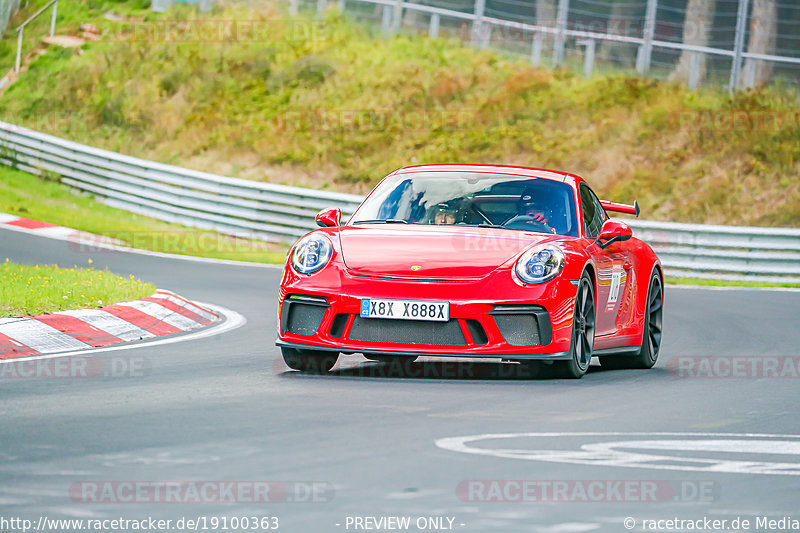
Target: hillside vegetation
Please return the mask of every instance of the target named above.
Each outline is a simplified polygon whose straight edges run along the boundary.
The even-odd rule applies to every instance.
[[[80,22],[91,22],[101,30],[101,38],[78,49],[48,49],[0,98],[0,118],[43,131],[124,153],[203,170],[259,180],[362,193],[392,169],[409,164],[459,162],[516,164],[566,170],[586,176],[602,197],[619,201],[640,200],[644,218],[707,223],[800,226],[800,105],[795,94],[778,88],[737,93],[734,97],[717,90],[690,91],[680,85],[626,76],[584,78],[569,71],[535,69],[522,60],[464,46],[454,39],[405,34],[384,40],[375,30],[343,18],[332,8],[321,22],[306,17],[290,18],[275,7],[224,7],[207,16],[177,8],[164,15],[151,14],[138,2],[74,1],[63,7],[65,20],[58,32],[77,34]],[[113,23],[102,16],[107,9],[144,19]],[[5,48],[14,38],[6,33]]]

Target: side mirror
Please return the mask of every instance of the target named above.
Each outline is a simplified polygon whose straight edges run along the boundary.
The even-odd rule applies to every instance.
[[[318,213],[315,220],[318,226],[323,227],[337,227],[341,225],[341,210],[338,208],[327,208]]]
[[[630,227],[623,222],[616,220],[610,219],[604,222],[599,235],[595,242],[600,248],[604,249],[615,242],[625,241],[630,239],[632,236],[632,231]]]

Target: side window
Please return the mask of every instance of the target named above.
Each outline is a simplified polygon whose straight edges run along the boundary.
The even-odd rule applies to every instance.
[[[599,234],[601,228],[606,219],[606,215],[604,210],[598,199],[588,186],[581,184],[580,190],[580,194],[583,213],[584,233],[586,238],[595,239]]]

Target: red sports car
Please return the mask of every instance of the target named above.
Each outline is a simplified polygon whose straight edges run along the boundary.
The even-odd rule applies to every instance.
[[[580,378],[587,371],[592,356],[598,356],[601,365],[617,368],[648,368],[656,364],[662,337],[663,272],[659,259],[648,244],[635,238],[626,223],[608,218],[607,210],[638,215],[639,207],[601,201],[581,177],[568,173],[520,167],[477,165],[431,165],[400,168],[383,179],[344,225],[338,208],[325,209],[315,218],[320,228],[297,240],[287,257],[280,289],[278,339],[286,364],[294,370],[328,372],[342,353],[358,353],[376,361],[411,360],[419,356],[493,358],[530,364],[544,361],[564,377]]]

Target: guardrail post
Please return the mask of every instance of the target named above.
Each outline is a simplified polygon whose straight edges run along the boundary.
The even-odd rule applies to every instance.
[[[391,31],[391,7],[384,4],[382,14],[382,34],[384,37],[388,37]]]
[[[50,38],[54,35],[56,23],[57,13],[58,2],[56,1],[53,6],[53,10],[51,19],[50,32]]]
[[[538,31],[534,33],[531,52],[531,62],[532,66],[537,67],[541,66],[541,57],[543,40],[543,36],[541,32]]]
[[[688,82],[688,87],[692,90],[696,89],[699,83],[700,75],[700,64],[701,52],[691,52],[689,69],[690,67]]]
[[[21,63],[21,59],[23,36],[24,28],[20,27],[18,31],[17,47],[17,51],[15,67],[15,72],[19,74]]]
[[[654,36],[657,7],[657,0],[648,0],[647,3],[643,33],[644,42],[640,47],[637,55],[636,68],[640,74],[646,74],[650,68],[652,52],[652,43]]]
[[[481,49],[485,49],[489,47],[491,39],[493,28],[492,24],[483,23],[481,32],[482,32],[481,40],[480,45]]]
[[[557,32],[554,44],[553,55],[553,66],[557,67],[561,65],[564,59],[565,44],[566,36],[565,32],[568,18],[569,0],[559,0],[556,25]]]
[[[749,4],[749,0],[739,0],[734,48],[734,57],[732,62],[729,92],[734,92],[738,87],[741,70],[742,56],[744,45],[744,40],[746,28],[746,21]]]
[[[298,15],[299,9],[299,0],[290,0],[289,7],[289,13],[292,17]]]
[[[437,38],[438,36],[440,21],[440,15],[437,13],[433,13],[430,18],[429,33],[429,37],[433,39]]]
[[[397,34],[400,30],[402,22],[403,0],[396,0],[393,11],[392,15],[391,34]]]
[[[317,3],[316,17],[318,18],[322,18],[327,7],[327,0],[318,0]]]
[[[577,44],[582,45],[586,47],[585,51],[584,64],[584,74],[586,78],[591,77],[593,70],[593,66],[595,54],[595,49],[596,43],[594,39],[587,39],[576,42]]]
[[[755,86],[755,73],[756,61],[750,61],[745,64],[743,73],[744,77],[743,84],[745,88],[750,89]]]
[[[482,34],[483,30],[483,20],[485,8],[485,0],[475,0],[474,11],[475,18],[473,22],[472,29],[471,43],[474,45],[479,42],[483,44],[483,38]]]
[[[341,13],[344,13],[346,6],[346,1],[344,0],[338,0],[337,4],[338,8]]]

